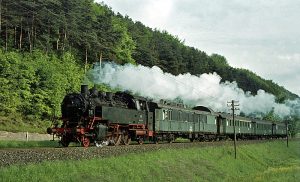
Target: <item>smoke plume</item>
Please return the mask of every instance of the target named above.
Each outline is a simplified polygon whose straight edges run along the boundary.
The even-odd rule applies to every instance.
[[[285,104],[279,104],[275,102],[275,96],[260,89],[255,96],[251,95],[250,92],[245,92],[237,86],[237,82],[229,82],[221,83],[221,78],[217,73],[204,74],[197,76],[188,73],[175,76],[168,73],[164,73],[159,67],[155,66],[151,68],[139,65],[137,66],[131,64],[127,64],[123,66],[109,63],[106,63],[101,66],[95,65],[94,69],[90,71],[90,75],[93,82],[97,84],[107,84],[112,88],[116,88],[125,91],[129,91],[135,94],[155,100],[163,99],[170,100],[180,99],[186,104],[191,106],[200,105],[208,106],[215,111],[228,112],[227,102],[232,100],[239,101],[239,107],[242,112],[246,114],[257,113],[266,113],[272,110],[277,114],[282,117],[289,115],[293,112],[291,108],[293,106],[298,106],[298,110],[300,101],[289,101]]]

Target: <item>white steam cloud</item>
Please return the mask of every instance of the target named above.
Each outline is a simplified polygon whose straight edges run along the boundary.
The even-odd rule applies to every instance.
[[[228,112],[227,101],[235,100],[239,102],[239,109],[246,114],[257,113],[265,113],[270,112],[273,108],[275,113],[282,117],[290,115],[293,112],[290,106],[299,106],[300,101],[290,101],[285,104],[279,104],[275,102],[275,96],[260,89],[255,96],[251,95],[249,92],[245,92],[237,86],[237,82],[229,82],[221,83],[221,78],[217,73],[207,74],[203,74],[199,76],[195,76],[188,73],[175,76],[171,74],[163,72],[159,67],[155,66],[151,68],[139,65],[137,66],[129,64],[123,66],[109,63],[104,63],[102,67],[96,66],[90,72],[94,83],[99,84],[106,84],[113,88],[117,88],[123,91],[128,91],[141,96],[151,98],[155,100],[163,99],[170,100],[181,99],[185,104],[193,106],[198,105],[202,105],[207,106],[216,111]]]

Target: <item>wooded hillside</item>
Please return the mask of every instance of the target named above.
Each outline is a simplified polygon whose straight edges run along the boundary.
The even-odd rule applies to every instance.
[[[131,63],[149,66],[157,65],[165,71],[176,75],[189,72],[195,75],[206,73],[216,72],[222,77],[222,81],[236,81],[239,87],[246,91],[251,91],[254,95],[259,88],[275,95],[280,103],[287,98],[294,98],[298,96],[269,80],[264,79],[249,70],[232,68],[228,63],[225,57],[216,54],[208,55],[204,52],[195,48],[187,46],[177,37],[172,35],[165,31],[159,31],[145,26],[140,22],[133,22],[129,17],[114,13],[110,8],[103,4],[98,4],[91,0],[0,0],[0,44],[1,48],[0,55],[0,85],[0,110],[4,113],[20,113],[27,116],[31,115],[45,118],[50,117],[52,110],[59,110],[59,105],[65,93],[73,90],[77,90],[82,82],[84,71],[89,66],[101,58],[105,61],[113,61],[119,64]]]
[[[256,93],[257,89],[262,89],[277,96],[281,100],[288,98],[292,98],[296,96],[288,91],[269,80],[265,80],[248,70],[242,69],[235,69],[229,66],[225,57],[214,54],[209,56],[204,52],[192,47],[185,46],[181,40],[165,31],[154,30],[145,26],[139,22],[134,22],[128,17],[124,17],[119,14],[114,14],[112,10],[105,5],[95,3],[91,0],[21,0],[17,1],[5,0],[0,0],[1,14],[0,21],[1,45],[4,50],[16,50],[30,52],[34,50],[42,50],[46,53],[53,52],[60,54],[67,51],[72,53],[80,60],[82,65],[86,62],[91,64],[98,60],[101,54],[105,60],[110,60],[121,64],[128,63],[136,63],[148,66],[156,65],[160,67],[165,71],[176,75],[180,73],[190,72],[192,74],[199,74],[211,72],[217,72],[224,80],[233,81],[235,80],[242,89]]]

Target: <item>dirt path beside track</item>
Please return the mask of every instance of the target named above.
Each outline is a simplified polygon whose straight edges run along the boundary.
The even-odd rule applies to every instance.
[[[21,132],[16,133],[4,131],[0,131],[0,140],[5,140],[22,141],[36,141],[49,140],[53,139],[52,135],[46,134],[33,133]]]

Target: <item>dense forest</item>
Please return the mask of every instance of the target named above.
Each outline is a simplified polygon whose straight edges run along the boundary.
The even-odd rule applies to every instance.
[[[216,72],[222,77],[222,81],[236,81],[239,87],[254,94],[260,89],[275,95],[278,102],[282,102],[286,99],[291,99],[299,97],[284,88],[269,80],[264,79],[249,70],[233,68],[228,63],[225,57],[217,54],[209,55],[202,51],[185,45],[179,38],[170,34],[166,31],[161,31],[147,27],[140,22],[134,22],[129,17],[116,14],[104,4],[99,4],[91,0],[0,0],[0,44],[1,48],[0,55],[0,124],[5,125],[4,121],[24,117],[26,121],[39,119],[43,120],[48,119],[55,113],[59,112],[60,103],[64,95],[69,92],[78,90],[84,78],[84,74],[91,65],[100,59],[104,61],[112,61],[118,64],[124,64],[129,63],[150,66],[157,65],[164,71],[176,75],[189,72],[195,75],[206,73]]]

